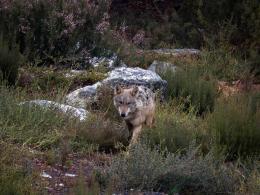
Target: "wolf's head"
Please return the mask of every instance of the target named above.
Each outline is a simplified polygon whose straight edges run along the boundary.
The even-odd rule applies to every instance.
[[[121,117],[122,117],[125,119],[131,118],[132,114],[133,114],[136,112],[137,108],[136,96],[139,90],[137,86],[126,89],[123,88],[118,85],[118,86],[115,87],[114,94],[114,104],[118,111]]]

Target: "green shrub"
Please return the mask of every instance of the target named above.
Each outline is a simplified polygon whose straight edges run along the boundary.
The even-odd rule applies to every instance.
[[[215,84],[211,81],[207,81],[200,77],[200,73],[198,69],[191,68],[187,70],[179,71],[175,73],[169,70],[162,74],[162,78],[168,82],[167,91],[167,95],[168,99],[176,98],[180,100],[184,105],[186,109],[193,105],[198,114],[202,114],[204,112],[209,111],[213,111],[216,95]]]
[[[19,65],[21,62],[21,56],[18,49],[14,47],[9,47],[8,43],[4,40],[2,36],[0,34],[0,79],[6,80],[8,83],[13,85],[17,82],[16,81],[18,75],[18,71]]]
[[[122,154],[114,158],[110,166],[107,171],[110,183],[118,193],[126,190],[133,189],[136,191],[142,190],[143,191],[162,191],[171,194],[177,193],[184,194],[213,194],[220,193],[227,194],[236,192],[240,186],[241,182],[240,181],[243,177],[235,166],[226,167],[221,158],[217,160],[212,153],[208,153],[205,157],[199,154],[197,149],[191,146],[185,155],[173,154],[163,152],[161,153],[155,150],[150,149],[147,145],[138,143],[129,149],[129,154],[126,155]]]
[[[235,159],[239,157],[259,156],[260,141],[260,125],[259,121],[260,113],[260,105],[259,94],[250,97],[246,96],[241,96],[235,97],[219,102],[216,107],[214,112],[209,116],[208,122],[211,134],[215,145],[218,150],[225,151],[229,159]]]

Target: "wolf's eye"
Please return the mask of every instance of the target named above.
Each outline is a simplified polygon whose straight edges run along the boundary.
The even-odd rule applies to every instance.
[[[119,101],[119,104],[123,104],[123,101]]]
[[[130,105],[132,103],[128,102],[127,105]]]

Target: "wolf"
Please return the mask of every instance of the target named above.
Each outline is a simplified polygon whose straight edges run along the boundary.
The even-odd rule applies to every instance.
[[[130,146],[136,143],[141,132],[143,124],[145,124],[151,128],[154,123],[155,107],[155,95],[149,88],[142,86],[136,86],[122,87],[119,85],[117,85],[114,90],[114,95],[113,99],[114,105],[117,110],[119,114],[125,121],[129,131],[129,136],[128,140],[130,141]]]

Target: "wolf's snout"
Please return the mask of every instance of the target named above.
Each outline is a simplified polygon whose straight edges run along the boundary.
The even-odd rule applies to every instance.
[[[121,113],[121,117],[126,117],[126,114],[125,113]]]

